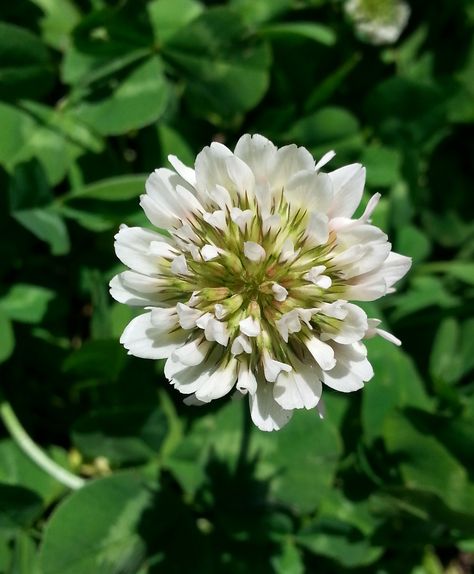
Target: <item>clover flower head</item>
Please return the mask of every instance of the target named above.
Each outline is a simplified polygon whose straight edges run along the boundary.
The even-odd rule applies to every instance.
[[[329,151],[317,164],[307,149],[290,144],[279,149],[262,135],[243,135],[233,151],[216,141],[198,153],[193,170],[171,155],[169,159],[174,170],[159,168],[149,177],[140,203],[152,225],[167,230],[167,234],[144,228],[122,226],[116,237],[115,247],[118,258],[131,269],[114,276],[110,284],[112,296],[119,302],[143,308],[147,311],[133,319],[125,329],[120,340],[132,356],[166,360],[164,373],[174,387],[187,396],[186,403],[203,404],[231,393],[248,395],[252,420],[261,430],[272,431],[285,426],[295,409],[319,407],[323,384],[342,392],[358,391],[374,375],[363,340],[377,334],[399,345],[399,340],[378,327],[379,320],[368,319],[365,312],[351,301],[372,301],[394,291],[393,285],[410,269],[410,258],[392,252],[386,234],[369,222],[380,195],[373,196],[360,218],[352,217],[362,198],[366,169],[355,163],[325,174],[320,170],[335,154]]]
[[[346,0],[344,7],[345,12],[353,22],[358,33],[363,40],[374,45],[391,44],[396,42],[405,28],[407,24],[410,14],[410,8],[408,4],[402,0]]]

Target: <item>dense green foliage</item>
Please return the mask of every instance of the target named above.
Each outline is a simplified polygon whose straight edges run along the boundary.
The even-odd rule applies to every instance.
[[[469,128],[474,119],[474,9],[468,0],[414,3],[407,29],[395,47],[373,47],[359,40],[337,0],[233,0],[227,2],[188,0],[17,0],[0,6],[0,188],[2,240],[0,244],[0,334],[1,388],[31,436],[64,466],[91,479],[84,488],[72,493],[34,465],[0,428],[0,573],[7,574],[303,573],[454,574],[466,573],[474,551],[474,224],[470,215],[474,137]],[[363,391],[347,396],[325,390],[327,419],[321,422],[315,412],[299,412],[280,433],[243,432],[243,404],[226,399],[204,408],[185,407],[163,378],[161,365],[127,356],[117,340],[133,312],[109,298],[106,283],[120,268],[113,251],[113,236],[120,222],[146,224],[137,202],[147,173],[166,163],[169,152],[191,164],[196,153],[215,138],[232,146],[244,132],[260,132],[280,145],[293,142],[307,147],[317,157],[332,148],[337,152],[332,168],[357,160],[367,165],[367,197],[378,190],[383,196],[373,221],[389,232],[396,250],[414,258],[412,271],[397,293],[370,307],[404,343],[401,350],[380,339],[367,343],[376,374]]]

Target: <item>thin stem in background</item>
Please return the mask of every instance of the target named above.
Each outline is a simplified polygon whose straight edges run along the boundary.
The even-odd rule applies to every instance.
[[[59,482],[71,489],[76,490],[82,487],[86,481],[63,468],[55,462],[35,443],[27,433],[21,424],[11,406],[0,392],[0,417],[11,436],[24,453],[44,471]]]
[[[238,472],[244,469],[248,462],[248,454],[250,442],[252,423],[249,405],[247,400],[245,396],[241,401],[243,409],[242,422],[242,431],[240,447],[236,470]]]

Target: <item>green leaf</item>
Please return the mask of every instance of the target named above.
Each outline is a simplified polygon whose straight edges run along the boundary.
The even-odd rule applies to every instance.
[[[71,495],[55,510],[46,527],[40,553],[40,566],[43,574],[90,574],[97,571],[103,574],[121,574],[127,572],[132,573],[138,570],[146,554],[146,546],[139,533],[139,524],[146,509],[150,506],[153,493],[139,476],[129,473],[122,473],[106,478],[93,481]]]
[[[394,413],[385,420],[384,433],[385,442],[390,453],[396,457],[399,462],[399,467],[405,486],[411,490],[423,491],[436,495],[451,509],[460,513],[472,513],[474,506],[474,488],[471,483],[467,471],[435,437],[437,425],[436,419],[432,420],[431,424],[426,424],[426,418],[419,416],[417,410],[411,410],[404,414]]]
[[[347,77],[354,68],[361,60],[361,54],[355,53],[346,61],[342,65],[318,82],[307,98],[304,108],[305,113],[314,111],[323,104],[329,101],[332,96],[343,84]]]
[[[13,214],[13,217],[39,239],[49,244],[52,255],[63,255],[69,252],[70,246],[68,231],[64,222],[60,215],[54,209],[49,208],[41,208],[18,211]]]
[[[63,364],[63,370],[70,376],[81,378],[105,378],[108,380],[116,380],[124,366],[127,357],[122,348],[116,340],[88,340],[77,350],[67,357]],[[107,357],[107,362],[103,359]]]
[[[346,498],[340,490],[334,489],[326,496],[319,509],[318,515],[300,530],[296,536],[296,541],[305,548],[316,554],[326,556],[349,568],[371,564],[382,554],[384,549],[371,537],[382,523],[382,518],[374,514],[370,499],[355,502]]]
[[[238,12],[245,22],[251,25],[259,24],[268,21],[289,10],[292,4],[292,0],[231,0],[230,5]]]
[[[153,56],[139,64],[123,77],[118,80],[114,78],[109,80],[102,88],[106,91],[99,98],[93,93],[91,98],[83,96],[80,101],[76,102],[71,110],[75,117],[94,127],[98,132],[104,135],[115,135],[125,133],[145,126],[154,122],[164,113],[168,99],[168,84],[163,73],[163,66],[161,60],[158,56]]]
[[[0,531],[3,535],[10,536],[20,529],[31,525],[34,521],[41,514],[42,508],[42,500],[37,494],[23,487],[4,484],[0,483]]]
[[[375,373],[374,378],[365,386],[362,398],[362,422],[365,440],[372,442],[382,434],[384,422],[387,416],[395,407],[414,406],[429,410],[432,408],[432,404],[426,393],[424,384],[411,358],[400,349],[379,337],[367,341],[368,354]]]
[[[409,225],[405,225],[398,230],[396,245],[396,251],[408,256],[412,257],[414,264],[415,265],[423,261],[430,255],[432,247],[431,242],[425,233],[416,227]]]
[[[355,528],[343,522],[336,519],[322,518],[306,528],[298,535],[297,540],[302,546],[317,555],[325,556],[333,559],[346,568],[351,568],[369,565],[376,561],[381,555],[384,549],[373,545],[370,539]]]
[[[304,574],[305,570],[301,554],[295,544],[290,540],[285,540],[281,547],[281,552],[279,555],[272,559],[272,565],[276,574]]]
[[[186,82],[185,96],[194,113],[199,116],[214,121],[230,120],[254,107],[261,99],[268,88],[269,78],[270,52],[267,45],[258,41],[250,42],[245,38],[246,31],[238,15],[228,8],[220,7],[208,10],[176,33],[163,48],[163,56],[183,77]]]
[[[98,232],[116,228],[122,223],[133,225],[146,224],[146,219],[139,207],[138,197],[144,192],[146,175],[125,175],[99,181],[73,190],[62,196],[60,201],[56,205],[57,211],[66,217],[74,220],[87,229]]]
[[[13,352],[15,344],[15,339],[13,329],[10,321],[6,313],[0,305],[0,363],[4,362],[10,357]]]
[[[168,432],[167,418],[162,411],[151,406],[132,406],[105,408],[84,415],[73,425],[72,434],[74,443],[83,456],[89,459],[93,459],[100,456],[106,457],[113,466],[140,464],[159,456],[160,451]]]
[[[342,450],[339,436],[335,428],[327,421],[322,421],[314,411],[301,411],[296,413],[291,422],[274,436],[265,437],[266,449],[261,452],[261,468],[273,469],[267,474],[263,473],[266,478],[273,476],[270,485],[271,493],[275,499],[301,512],[310,512],[316,508],[330,491],[337,462]]]
[[[53,84],[52,66],[48,50],[36,36],[26,29],[0,21],[0,98],[13,100],[24,97],[33,98],[42,96],[49,91]]]
[[[42,470],[11,440],[3,439],[0,443],[0,481],[1,483],[19,486],[34,492],[42,499],[45,506],[49,504],[56,499],[64,492],[64,486],[60,484],[53,478]]]
[[[201,3],[195,0],[154,0],[147,4],[147,9],[156,40],[159,44],[165,44],[176,32],[194,19],[203,12],[203,7]]]
[[[367,183],[369,186],[384,187],[389,187],[397,182],[401,177],[400,169],[401,167],[401,156],[396,149],[379,146],[370,146],[365,149],[362,158],[361,163],[366,167],[367,173]]]
[[[315,509],[331,486],[335,469],[341,450],[340,437],[330,421],[322,422],[313,411],[296,412],[290,424],[277,433],[271,434],[254,431],[251,437],[249,461],[256,457],[258,461],[257,476],[260,480],[270,481],[270,491],[273,499],[300,512],[309,512]],[[204,479],[203,467],[212,450],[221,461],[228,461],[232,465],[237,463],[239,452],[240,436],[242,424],[242,407],[247,405],[231,403],[222,408],[216,416],[201,417],[193,427],[190,433],[165,462],[185,488],[192,493],[201,485]],[[309,443],[312,447],[306,448]]]
[[[43,38],[45,42],[54,48],[63,51],[67,48],[70,42],[70,34],[75,26],[80,21],[80,13],[78,9],[74,4],[72,0],[63,0],[59,3],[55,0],[33,0],[33,2],[43,10],[44,16],[41,20],[40,24]]]
[[[104,147],[104,140],[99,136],[86,125],[75,118],[66,110],[63,107],[53,108],[31,101],[21,101],[21,108],[29,113],[40,125],[37,129],[42,125],[54,131],[64,139],[64,143],[69,146],[68,153],[71,159],[76,158],[80,152],[89,151],[94,153],[98,153],[102,151]]]
[[[286,140],[307,147],[315,157],[321,156],[329,150],[334,149],[338,152],[349,152],[359,148],[362,144],[358,121],[350,112],[343,108],[333,107],[326,107],[308,116],[301,118],[293,125],[285,136]]]
[[[102,180],[75,190],[63,196],[62,200],[67,202],[78,198],[99,200],[107,202],[114,201],[121,201],[138,198],[140,194],[144,193],[145,185],[146,175],[126,175]]]
[[[450,309],[459,303],[459,298],[447,291],[442,281],[436,277],[428,276],[419,276],[413,278],[411,282],[411,289],[404,293],[392,298],[392,302],[397,306],[392,319],[397,320],[410,314],[432,306]]]
[[[54,185],[63,179],[74,160],[87,151],[97,152],[101,151],[103,144],[99,137],[92,134],[89,128],[62,109],[55,110],[34,102],[21,102],[22,110],[5,104],[0,103],[0,123],[9,134],[9,138],[0,138],[0,162],[8,172],[13,172],[16,165],[35,158],[39,161],[45,172],[50,185]]]
[[[36,159],[16,165],[11,179],[9,188],[10,210],[13,212],[44,206],[52,202],[53,197],[43,170],[40,164]]]
[[[461,331],[459,323],[453,317],[447,317],[440,325],[435,337],[430,357],[430,373],[435,381],[442,381],[448,383],[453,383],[460,379],[462,372],[461,358],[459,353],[460,347],[460,339]]]
[[[161,147],[164,163],[170,154],[175,155],[184,163],[188,165],[194,165],[195,155],[185,140],[178,131],[163,123],[160,123],[157,127],[159,140]]]
[[[0,301],[0,306],[11,320],[33,324],[41,322],[48,308],[49,302],[55,297],[55,293],[49,289],[40,286],[25,284],[15,284]]]
[[[37,547],[32,537],[23,531],[19,531],[16,535],[13,541],[13,548],[12,548],[10,565],[12,574],[40,574],[38,567],[37,556]]]
[[[272,38],[299,37],[309,39],[321,44],[328,46],[333,46],[337,40],[335,32],[330,28],[324,25],[311,22],[286,22],[284,23],[277,23],[266,25],[260,28],[259,32],[264,36]]]
[[[446,273],[453,276],[453,277],[470,285],[474,285],[474,263],[457,261],[453,261],[446,265]]]
[[[16,157],[21,149],[25,144],[25,134],[32,134],[36,126],[33,119],[13,106],[8,105],[0,102],[0,123],[4,132],[9,134],[9,138],[0,138],[0,162],[7,170],[11,170],[15,164]]]

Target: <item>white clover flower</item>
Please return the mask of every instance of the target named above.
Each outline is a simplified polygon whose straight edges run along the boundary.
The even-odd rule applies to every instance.
[[[344,393],[360,389],[374,374],[362,339],[379,334],[399,345],[399,340],[377,327],[379,321],[368,318],[362,309],[348,300],[372,301],[394,291],[393,284],[407,273],[411,259],[393,252],[384,232],[368,222],[380,196],[374,195],[361,218],[351,219],[362,198],[366,169],[355,163],[325,174],[319,170],[335,155],[331,151],[316,164],[308,150],[291,145],[278,149],[262,135],[243,135],[233,152],[220,143],[213,143],[197,156],[194,169],[184,166],[174,155],[169,158],[174,170],[158,169],[149,177],[140,203],[153,226],[168,230],[168,236],[143,228],[122,226],[116,237],[115,250],[120,260],[130,269],[111,279],[111,294],[117,301],[147,309],[127,326],[120,340],[131,355],[152,359],[166,359],[165,375],[180,392],[189,396],[185,402],[202,405],[236,390],[237,394],[248,394],[252,419],[260,429],[268,431],[282,428],[291,417],[294,409],[318,407],[323,384]]]
[[[410,8],[408,4],[402,0],[347,0],[344,5],[344,9],[346,13],[354,23],[357,31],[362,39],[374,45],[391,44],[396,42],[405,28],[407,24],[410,14]]]

